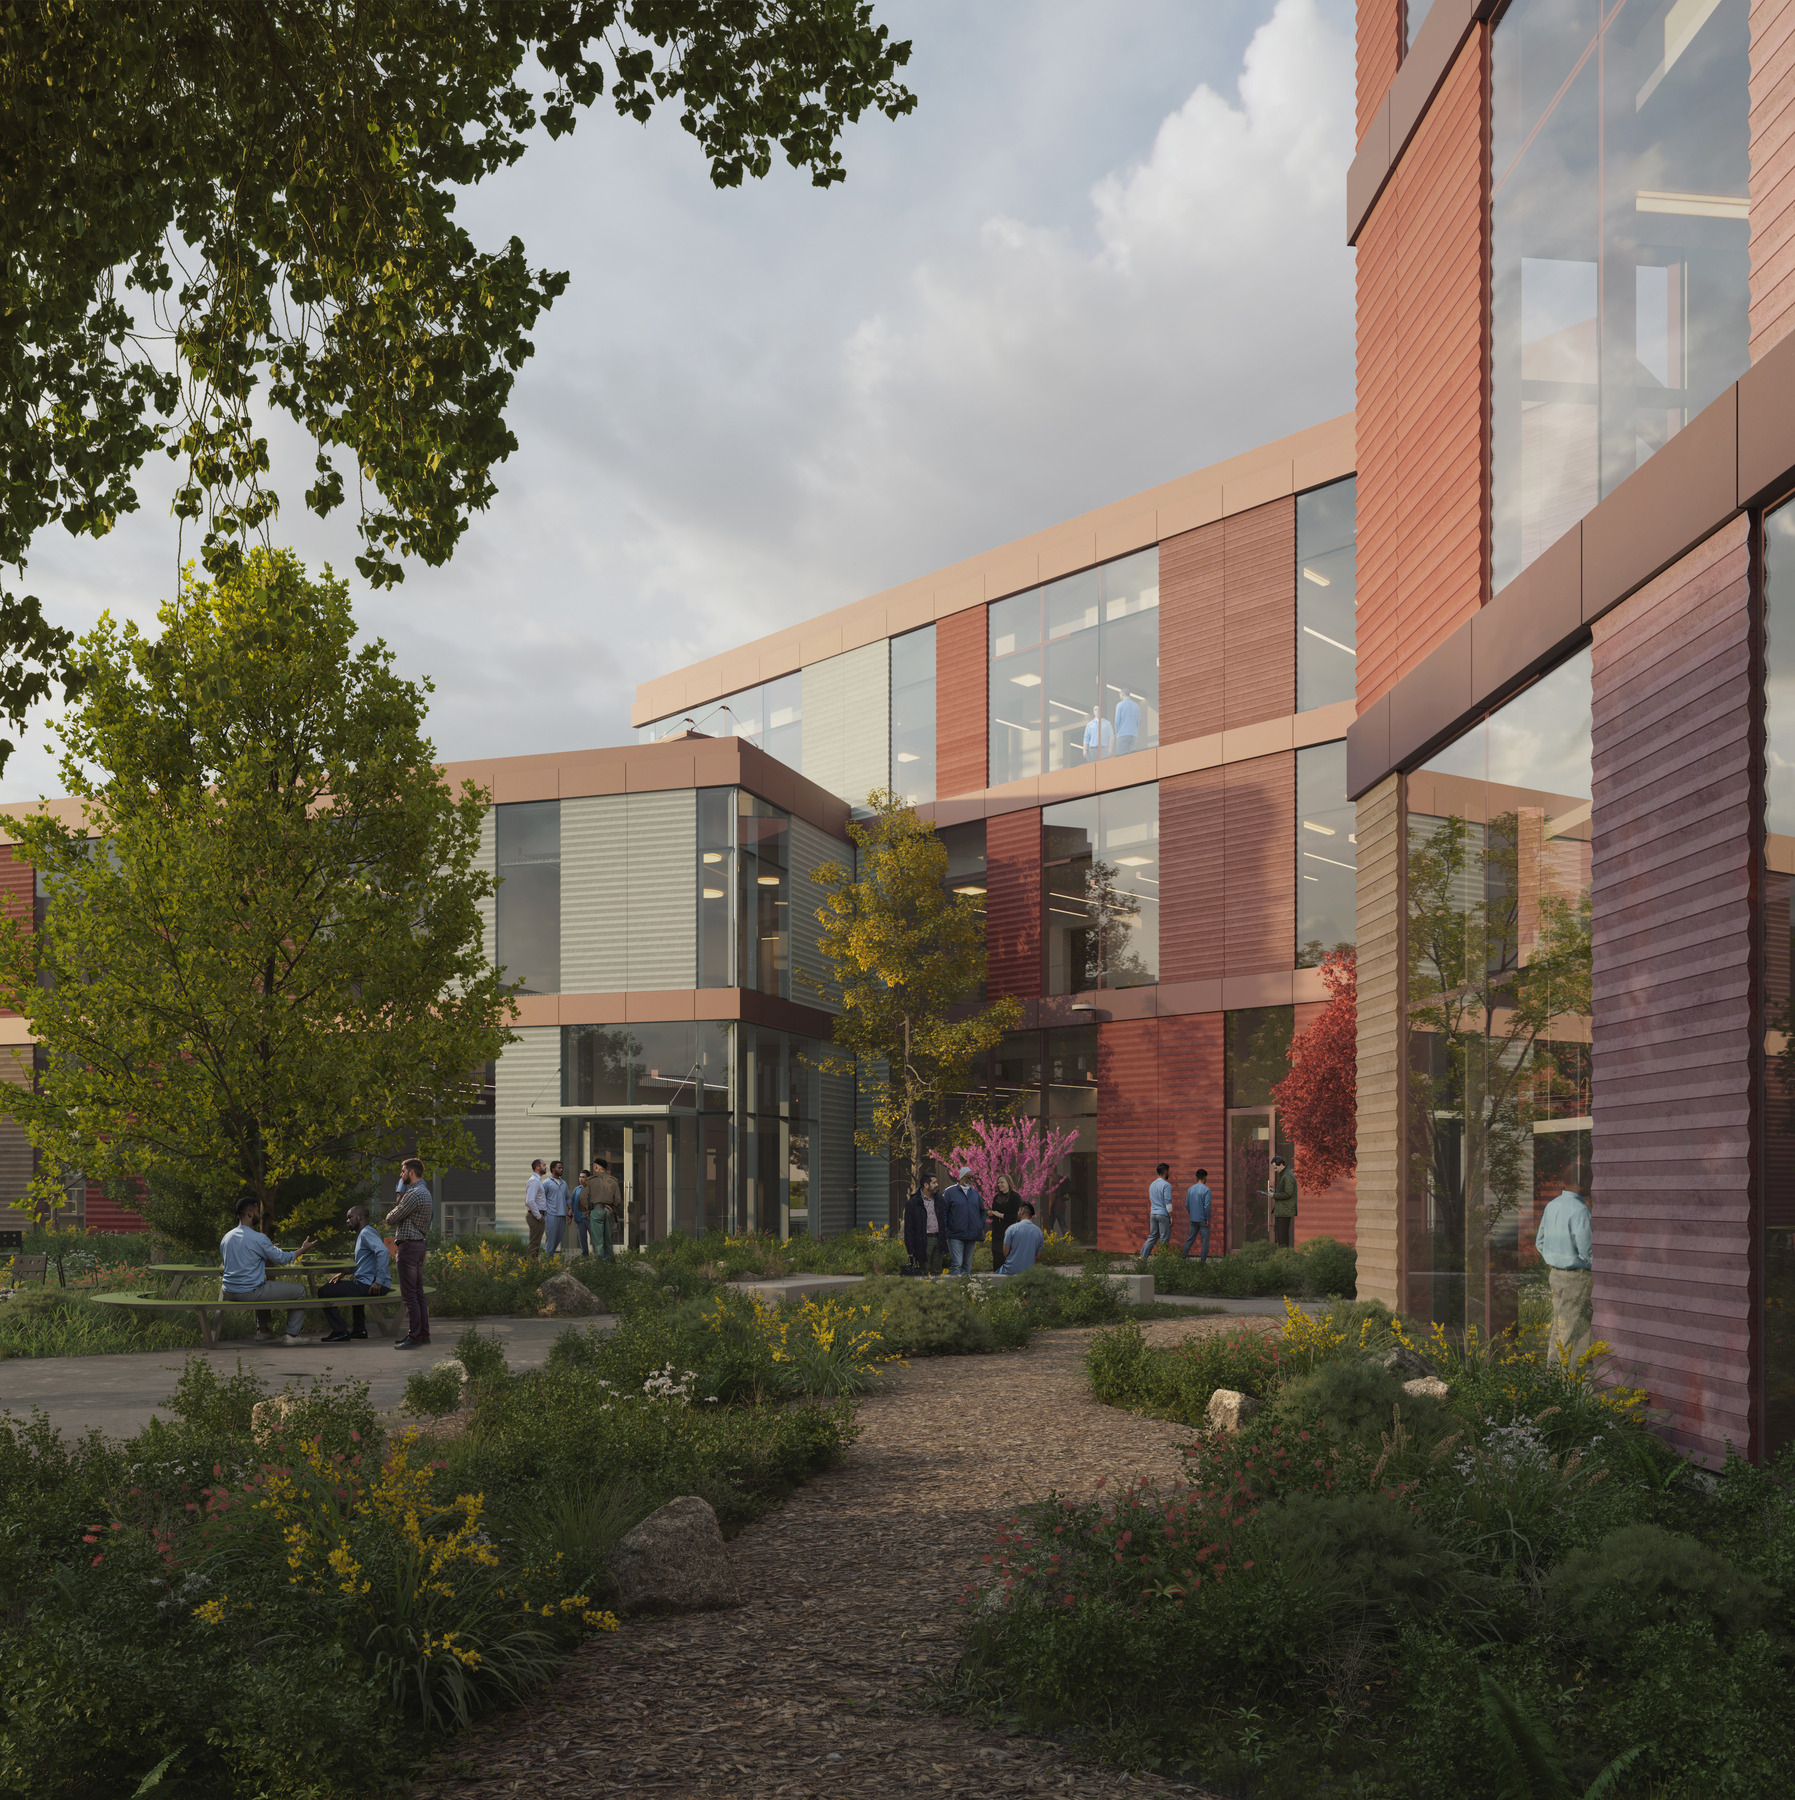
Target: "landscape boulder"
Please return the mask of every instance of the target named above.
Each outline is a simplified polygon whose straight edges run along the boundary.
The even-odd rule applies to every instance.
[[[285,1426],[290,1412],[299,1404],[300,1396],[293,1393],[282,1393],[255,1403],[251,1412],[251,1438],[260,1446],[267,1447]]]
[[[694,1612],[737,1606],[742,1601],[713,1508],[700,1497],[680,1497],[667,1503],[620,1539],[612,1559],[616,1609],[621,1612]]]
[[[1387,1371],[1407,1379],[1433,1376],[1433,1371],[1423,1358],[1405,1345],[1399,1343],[1391,1347],[1380,1359],[1382,1367]]]
[[[1260,1401],[1235,1390],[1219,1388],[1213,1392],[1206,1409],[1206,1420],[1211,1429],[1226,1432],[1234,1432],[1260,1409]]]
[[[555,1275],[539,1286],[538,1294],[547,1304],[555,1317],[586,1316],[603,1312],[605,1308],[597,1296],[571,1273],[564,1271]]]
[[[1413,1397],[1444,1401],[1449,1395],[1448,1383],[1436,1376],[1426,1376],[1403,1382],[1403,1392]]]

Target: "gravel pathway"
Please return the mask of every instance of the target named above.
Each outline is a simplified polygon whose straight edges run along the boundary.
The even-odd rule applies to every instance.
[[[890,1373],[861,1409],[862,1434],[842,1464],[815,1479],[729,1545],[747,1603],[732,1612],[626,1622],[618,1635],[591,1643],[563,1670],[552,1699],[485,1721],[418,1785],[415,1800],[499,1793],[525,1796],[724,1795],[737,1800],[892,1800],[912,1795],[1057,1796],[1067,1800],[1200,1794],[1193,1786],[1081,1764],[1051,1745],[929,1713],[925,1679],[950,1670],[959,1652],[956,1598],[977,1575],[995,1529],[1013,1504],[1052,1490],[1088,1495],[1100,1478],[1177,1477],[1181,1428],[1099,1406],[1085,1390],[1080,1357],[1088,1331],[1052,1331],[1012,1355],[929,1359]],[[1163,1321],[1149,1328],[1157,1342],[1236,1326],[1234,1318]]]

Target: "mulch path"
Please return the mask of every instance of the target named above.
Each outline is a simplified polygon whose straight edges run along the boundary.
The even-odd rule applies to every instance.
[[[1080,1359],[1088,1331],[1053,1331],[1012,1355],[928,1359],[890,1373],[861,1409],[862,1434],[842,1464],[820,1475],[729,1545],[746,1603],[732,1612],[627,1621],[618,1634],[589,1642],[563,1670],[550,1698],[490,1719],[461,1739],[415,1789],[414,1800],[472,1796],[726,1795],[738,1800],[893,1800],[917,1794],[1105,1800],[1108,1796],[1201,1795],[1195,1786],[1081,1763],[1055,1745],[930,1712],[929,1679],[949,1672],[959,1653],[956,1598],[978,1577],[995,1530],[1014,1504],[1049,1492],[1089,1495],[1101,1479],[1177,1478],[1183,1429],[1099,1405],[1087,1394]],[[1258,1321],[1206,1318],[1157,1322],[1145,1328],[1158,1343]]]

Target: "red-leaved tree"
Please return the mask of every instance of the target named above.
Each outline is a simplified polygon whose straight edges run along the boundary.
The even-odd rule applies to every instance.
[[[1272,1091],[1281,1127],[1295,1145],[1298,1181],[1305,1190],[1325,1189],[1356,1170],[1356,950],[1345,946],[1327,954],[1319,969],[1331,997],[1325,1012],[1306,1030],[1295,1036],[1287,1053],[1291,1071]]]

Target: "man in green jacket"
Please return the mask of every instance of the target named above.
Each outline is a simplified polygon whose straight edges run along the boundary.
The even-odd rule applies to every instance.
[[[1294,1174],[1290,1172],[1284,1158],[1275,1156],[1272,1163],[1274,1178],[1270,1191],[1274,1229],[1274,1240],[1278,1247],[1293,1248],[1294,1226],[1298,1208],[1298,1188]]]

